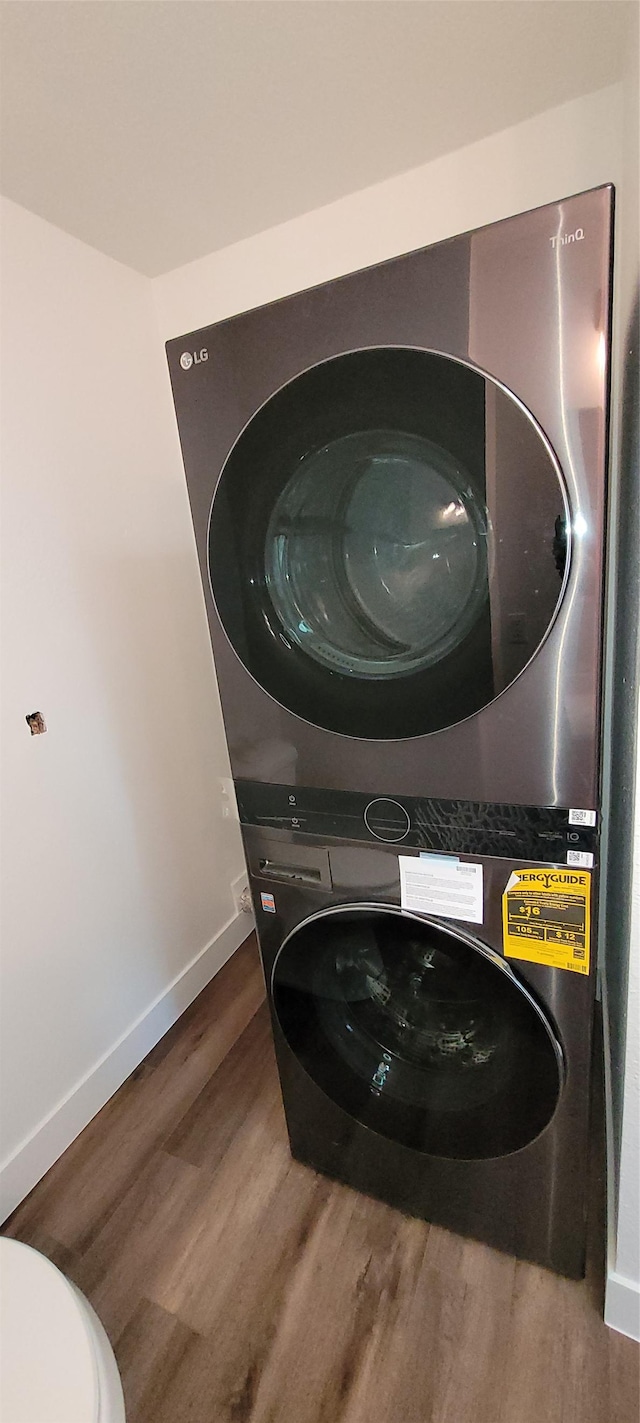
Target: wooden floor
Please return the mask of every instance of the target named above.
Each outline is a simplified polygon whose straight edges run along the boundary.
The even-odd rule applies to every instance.
[[[606,1329],[601,1319],[602,1259],[592,1247],[586,1282],[572,1282],[400,1214],[290,1161],[255,943],[249,940],[24,1202],[3,1229],[42,1250],[74,1280],[95,1305],[114,1344],[125,1389],[128,1423],[545,1423],[638,1423],[638,1345]],[[593,1184],[592,1242],[603,1237],[601,1175],[596,1151]]]

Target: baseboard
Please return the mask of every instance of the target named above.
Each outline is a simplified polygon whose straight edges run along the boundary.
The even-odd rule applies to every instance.
[[[604,1313],[605,1323],[611,1328],[640,1343],[640,1287],[637,1283],[609,1270],[607,1274],[605,1297],[605,1309]]]
[[[108,1051],[0,1167],[0,1222],[5,1220],[115,1092],[241,944],[253,928],[253,918],[244,912],[233,916],[210,943],[206,945]]]

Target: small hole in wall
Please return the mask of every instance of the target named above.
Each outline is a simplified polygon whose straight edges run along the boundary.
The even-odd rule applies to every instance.
[[[39,711],[26,715],[26,721],[30,729],[32,736],[44,733],[47,729],[43,715]]]

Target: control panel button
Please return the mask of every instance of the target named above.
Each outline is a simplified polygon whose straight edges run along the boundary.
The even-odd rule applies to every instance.
[[[367,828],[376,839],[387,842],[395,842],[403,840],[411,829],[411,823],[409,815],[404,807],[396,801],[388,798],[380,798],[372,801],[368,804],[364,812],[364,821]]]

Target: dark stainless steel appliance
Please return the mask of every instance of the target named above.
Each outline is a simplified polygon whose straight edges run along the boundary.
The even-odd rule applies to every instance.
[[[296,1159],[404,1210],[577,1278],[584,1270],[592,990],[588,975],[503,957],[503,895],[521,861],[483,854],[481,825],[472,854],[461,856],[461,864],[483,864],[484,910],[482,926],[401,911],[397,852],[392,848],[245,827],[244,832],[291,1148]],[[568,874],[545,863],[528,862],[530,874]],[[589,874],[570,873],[588,886]]]
[[[516,1232],[522,1251],[575,1273],[582,1248],[579,1206],[570,1230],[568,1195],[557,1173],[584,1168],[592,991],[587,959],[561,968],[552,946],[571,933],[571,915],[530,934],[540,947],[507,964],[499,922],[504,870],[510,864],[571,865],[590,877],[597,865],[602,600],[612,189],[603,187],[388,262],[170,342],[167,349],[229,747],[247,852],[265,833],[291,846],[294,875],[309,852],[321,859],[295,887],[281,871],[274,918],[259,910],[261,941],[272,983],[274,1022],[294,1152],[426,1215],[436,1197],[460,1200],[451,1222],[494,1239],[500,1230],[481,1226],[497,1189],[510,1241],[528,1208],[517,1159],[550,1199],[552,1247],[522,1223]],[[539,1134],[519,1145],[492,1115],[497,1100],[480,1085],[485,1156],[465,1165],[464,1113],[474,1117],[472,1074],[432,1077],[432,1025],[388,1017],[380,995],[404,1007],[409,980],[423,1006],[439,973],[452,1022],[457,979],[495,987],[501,1022],[527,1022],[538,1046],[509,1028],[476,1080],[505,1081],[500,1120],[527,1121],[522,1102],[508,1101],[507,1079],[531,1049],[530,1109]],[[331,869],[333,855],[361,852],[368,843],[396,887],[398,854],[443,853],[485,863],[483,924],[457,938],[392,892],[384,916],[357,908],[369,881],[357,882],[349,921]],[[379,982],[374,1002],[344,1026],[330,988],[320,1031],[333,1045],[333,1066],[313,1075],[301,1043],[292,1043],[279,975],[313,959],[347,924],[355,949],[339,986]],[[403,1084],[368,1116],[347,1087],[346,1046],[356,1043],[363,1072],[366,1037],[395,1053],[403,1033],[408,1057],[387,1079]],[[357,1147],[340,1170],[325,1140],[334,1109],[351,1122]],[[426,1090],[424,1072],[453,1115],[432,1134],[411,1095]],[[393,1180],[409,1179],[407,1151],[421,1180],[442,1183],[406,1199]],[[380,1178],[354,1163],[371,1138],[384,1169]],[[300,927],[325,893],[339,912]],[[303,1103],[314,1150],[294,1125],[294,1101]],[[459,1150],[443,1168],[438,1151],[458,1130]],[[431,936],[429,949],[419,948],[418,920]],[[376,869],[366,901],[381,898]],[[369,973],[365,940],[380,971]],[[393,869],[382,846],[396,847]]]
[[[302,786],[536,805],[597,808],[602,564],[604,514],[611,189],[602,188],[386,263],[168,343],[168,356],[234,776],[255,781],[295,781]]]

